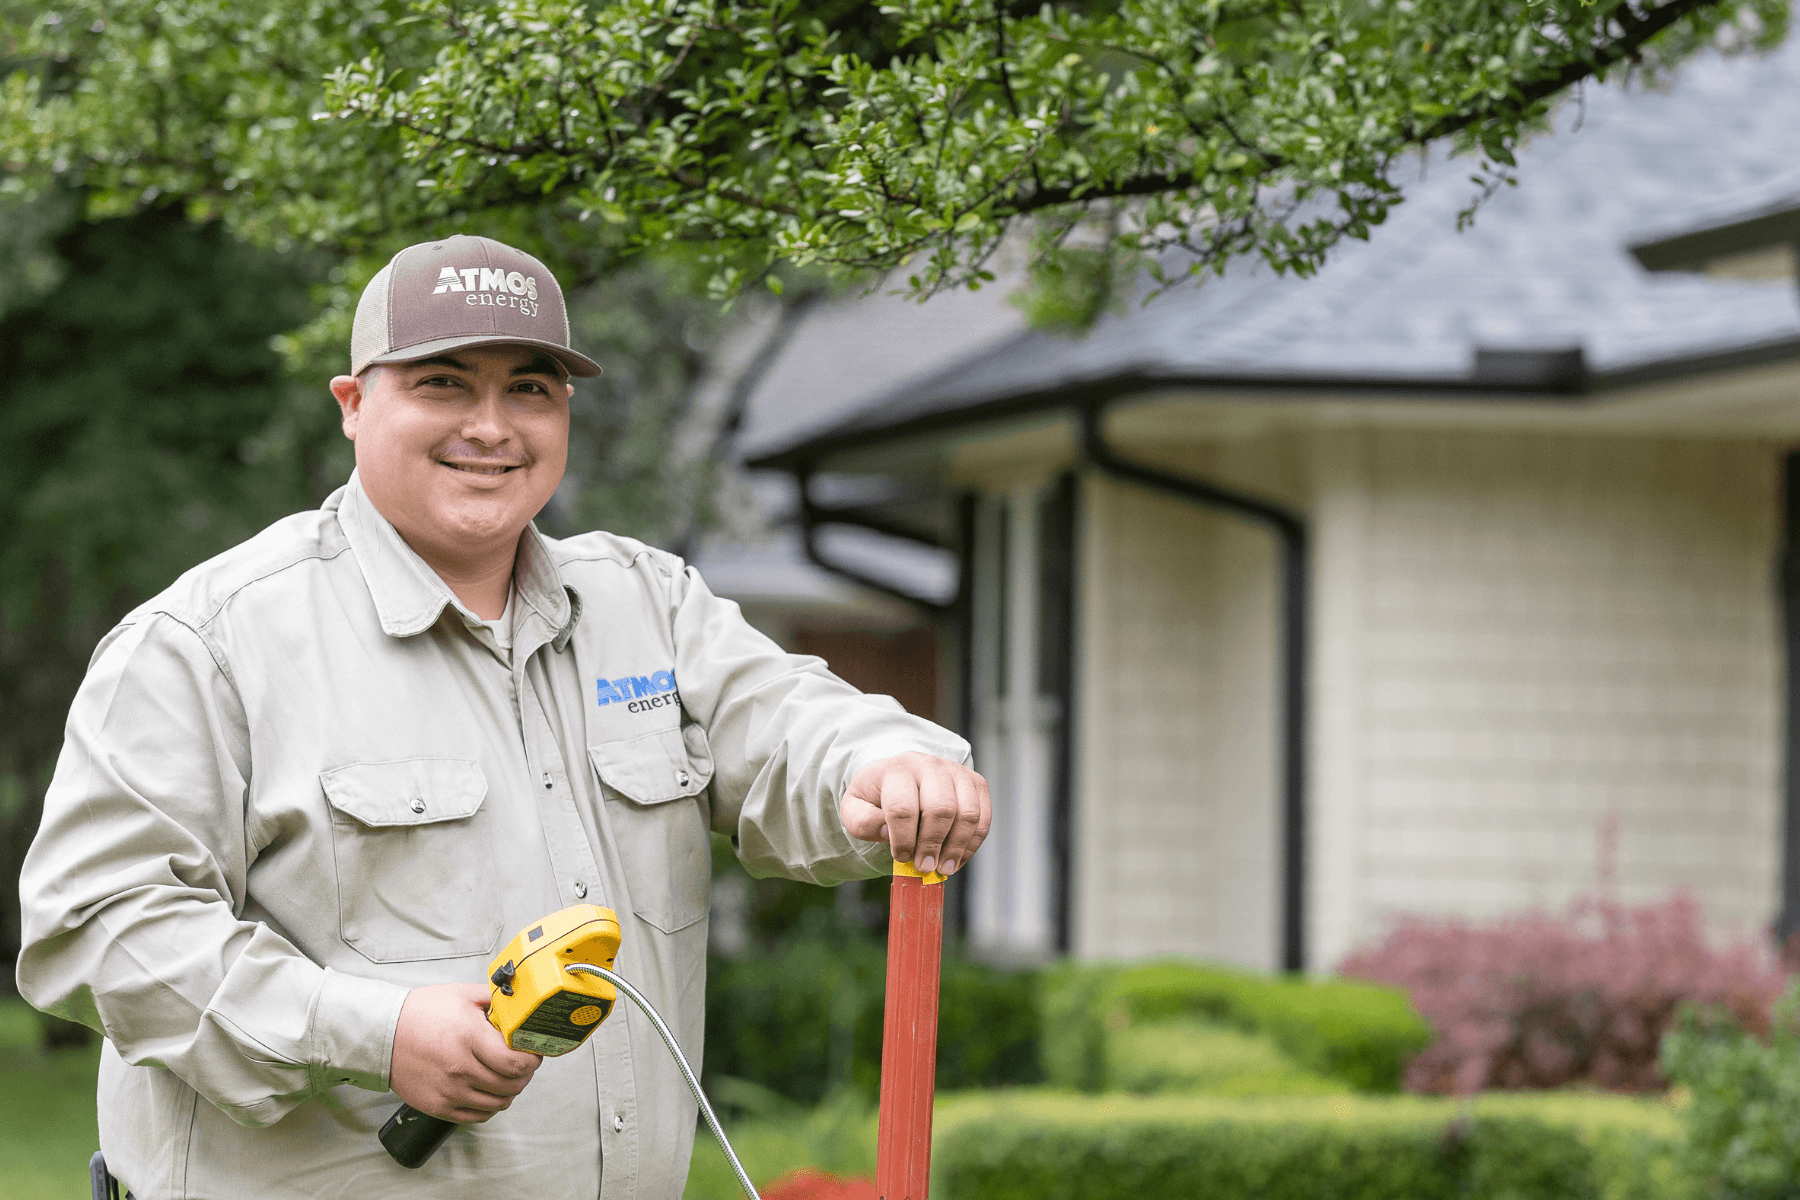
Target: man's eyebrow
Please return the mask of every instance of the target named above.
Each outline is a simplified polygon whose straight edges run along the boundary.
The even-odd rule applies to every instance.
[[[564,376],[561,364],[550,355],[539,353],[525,364],[512,370],[511,376],[534,374],[546,374],[560,379]]]
[[[467,372],[473,370],[468,364],[447,355],[438,355],[405,364],[410,367],[420,367],[433,366],[446,367]]]

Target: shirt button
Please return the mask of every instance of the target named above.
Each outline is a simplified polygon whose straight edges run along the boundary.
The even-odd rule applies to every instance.
[[[411,803],[411,811],[417,814],[423,814],[426,810],[426,805],[422,798],[414,798]]]
[[[678,785],[684,788],[688,786],[690,782],[690,774],[685,770],[678,770],[677,775],[677,779]]]
[[[615,1114],[613,1125],[615,1132],[622,1132],[624,1125],[624,1120],[622,1115]]]
[[[542,776],[542,781],[543,785],[546,789],[550,789],[553,785],[552,773],[546,772]]]
[[[585,898],[587,894],[587,887],[585,882],[577,880],[573,886],[573,890],[578,898]]]

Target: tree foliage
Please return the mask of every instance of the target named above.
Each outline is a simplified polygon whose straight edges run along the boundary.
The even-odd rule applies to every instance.
[[[980,284],[1006,232],[1028,222],[1040,275],[1055,286],[1108,277],[1081,255],[1164,264],[1177,249],[1196,272],[1254,252],[1282,270],[1311,271],[1341,236],[1364,236],[1400,198],[1395,168],[1411,149],[1451,136],[1473,152],[1483,187],[1507,176],[1515,149],[1569,87],[1622,69],[1657,69],[1717,41],[1768,42],[1785,32],[1786,0],[1136,0],[1025,4],[996,0],[612,0],[380,0],[75,0],[9,29],[16,69],[0,95],[0,145],[18,181],[72,171],[114,206],[173,191],[267,236],[321,238],[352,246],[480,217],[528,226],[556,264],[586,277],[609,270],[618,252],[678,244],[705,259],[714,293],[728,295],[785,263],[864,277],[910,263],[913,292]]]
[[[38,264],[36,295],[16,294],[0,325],[8,369],[0,381],[0,415],[13,435],[9,465],[0,477],[0,747],[0,880],[10,881],[37,822],[38,805],[56,756],[69,703],[98,637],[134,605],[168,584],[185,568],[311,501],[323,465],[315,460],[320,413],[297,397],[269,340],[304,320],[309,309],[305,264],[231,239],[219,224],[196,225],[168,206],[95,222],[74,220],[79,198],[52,194],[37,206],[12,212],[8,228],[39,230],[38,240],[17,239],[15,261]],[[16,889],[0,885],[0,947],[17,947]]]
[[[0,189],[24,196],[78,183],[90,218],[176,203],[198,220],[221,218],[241,237],[281,249],[317,247],[343,259],[316,289],[310,323],[281,339],[292,375],[320,381],[344,369],[351,314],[362,287],[394,250],[427,237],[463,230],[499,237],[544,258],[568,288],[575,337],[608,367],[605,377],[577,384],[570,479],[544,520],[557,532],[601,526],[668,544],[684,542],[707,519],[718,465],[680,443],[701,442],[722,414],[695,406],[694,388],[709,366],[722,327],[717,303],[704,299],[705,256],[684,245],[643,256],[613,227],[583,224],[579,210],[498,170],[469,183],[452,204],[424,187],[431,169],[408,159],[403,132],[364,122],[321,120],[331,70],[372,53],[406,69],[427,70],[442,47],[444,29],[401,0],[77,0],[53,7],[0,7]]]

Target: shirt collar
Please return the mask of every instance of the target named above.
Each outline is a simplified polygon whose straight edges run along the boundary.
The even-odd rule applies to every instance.
[[[367,584],[385,634],[397,637],[413,636],[430,628],[449,605],[467,620],[478,621],[372,503],[362,487],[358,472],[353,472],[348,482],[324,502],[323,509],[335,512]],[[517,628],[533,616],[542,620],[559,650],[567,643],[579,614],[578,596],[563,581],[535,524],[529,524],[520,537],[513,583],[528,611],[518,614]]]

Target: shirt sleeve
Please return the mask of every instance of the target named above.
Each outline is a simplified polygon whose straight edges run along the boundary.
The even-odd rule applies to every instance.
[[[226,673],[199,633],[168,615],[154,614],[116,629],[100,646],[74,702],[40,828],[23,864],[20,885],[23,937],[17,972],[20,993],[38,1007],[101,1030],[128,1064],[167,1068],[241,1125],[270,1125],[310,1095],[341,1082],[385,1091],[394,1029],[406,988],[322,968],[264,923],[241,920],[255,848],[245,830],[250,745],[243,708]]]
[[[671,583],[678,683],[684,709],[705,728],[715,761],[713,827],[733,837],[740,859],[754,876],[778,875],[824,885],[891,871],[887,844],[850,838],[838,814],[838,802],[857,772],[867,764],[910,751],[931,754],[967,765],[972,758],[966,741],[928,720],[908,714],[892,697],[862,693],[831,673],[818,657],[789,654],[743,619],[737,603],[714,596],[694,568],[679,568]]]

